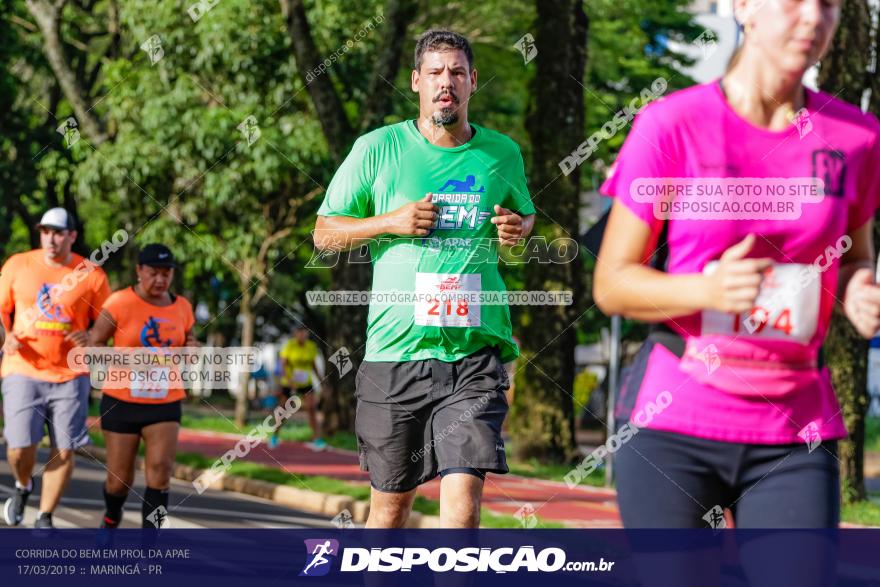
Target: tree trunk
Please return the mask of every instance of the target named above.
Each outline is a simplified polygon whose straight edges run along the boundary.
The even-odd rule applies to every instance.
[[[381,127],[391,107],[391,95],[389,86],[393,84],[399,70],[402,56],[409,53],[403,47],[408,26],[417,13],[418,5],[417,0],[389,0],[386,5],[384,16],[386,30],[390,32],[386,37],[376,61],[375,70],[370,89],[366,94],[369,98],[364,105],[361,128],[365,132]]]
[[[865,420],[868,405],[867,378],[868,342],[859,336],[843,314],[835,311],[824,347],[833,382],[849,434],[848,439],[839,443],[842,495],[845,502],[865,499],[864,464]],[[877,83],[869,70],[873,37],[871,27],[871,11],[866,0],[848,0],[843,3],[840,26],[829,53],[821,64],[819,82],[822,90],[861,107],[863,92]],[[875,248],[880,244],[875,223]]]
[[[363,352],[359,351],[356,356],[352,355],[351,360],[354,367],[340,378],[341,371],[328,361],[326,367],[325,379],[328,393],[323,393],[321,409],[324,418],[322,425],[325,434],[330,436],[340,431],[352,431],[354,427],[355,406],[353,401],[354,395],[354,375],[356,367],[363,358]],[[356,349],[346,347],[350,352]]]
[[[83,133],[95,147],[107,139],[102,122],[90,108],[87,96],[81,82],[72,68],[65,52],[60,33],[60,20],[65,0],[56,0],[52,3],[45,0],[28,0],[27,5],[30,12],[37,22],[43,37],[44,51],[46,58],[75,114],[77,122]]]
[[[580,176],[578,171],[562,177],[558,163],[583,139],[584,123],[583,77],[585,68],[588,19],[579,0],[536,1],[537,13],[535,43],[538,51],[535,61],[537,68],[532,90],[534,100],[525,124],[533,146],[531,192],[539,209],[534,235],[545,237],[548,243],[559,237],[576,238],[578,227],[579,185]],[[533,457],[558,462],[572,460],[576,448],[573,398],[575,330],[577,306],[527,306],[522,316],[522,339],[523,355],[518,366],[514,404],[511,414],[514,450],[519,459]],[[575,263],[532,263],[525,266],[525,284],[527,291],[572,289],[574,300],[580,300],[583,293],[582,273]]]
[[[860,501],[866,498],[864,473],[865,418],[869,401],[867,390],[867,364],[868,342],[857,334],[845,316],[836,309],[825,344],[826,358],[832,374],[832,380],[843,414],[849,435],[848,439],[839,443],[839,457],[841,469],[841,489],[844,502]]]
[[[329,393],[325,394],[321,407],[324,418],[323,428],[326,434],[330,436],[339,431],[354,431],[355,389],[355,370],[353,369],[340,377],[340,370],[328,362],[327,367],[328,371],[326,379]],[[367,306],[347,306],[331,313],[328,329],[327,341],[331,347],[327,351],[327,358],[346,348],[355,369],[359,366],[364,356]],[[349,264],[346,260],[348,255],[342,255],[339,266],[334,269],[332,286],[337,290],[363,290],[369,288],[369,264]]]
[[[348,119],[340,97],[333,84],[329,71],[318,69],[324,60],[315,43],[307,17],[303,0],[280,0],[282,12],[285,18],[298,71],[304,82],[315,109],[332,156],[337,163],[341,162],[354,139],[354,131]]]
[[[355,139],[355,128],[369,130],[381,124],[391,105],[390,97],[394,89],[393,83],[400,66],[399,54],[409,25],[416,13],[416,0],[388,0],[384,11],[383,48],[375,64],[374,81],[368,94],[368,103],[363,106],[363,122],[354,126],[348,119],[341,99],[333,83],[331,69],[315,75],[315,69],[323,60],[314,40],[302,0],[279,0],[288,29],[298,72],[305,82],[332,156],[337,166],[341,163]],[[347,349],[355,367],[360,364],[364,354],[367,308],[363,306],[348,306],[333,314],[329,323],[327,342],[330,348],[325,349],[328,357],[343,348]],[[327,378],[329,393],[324,396],[321,410],[324,417],[324,432],[329,435],[341,430],[354,430],[354,375],[351,371],[341,378],[333,366],[327,365],[333,372]],[[369,286],[369,263],[348,264],[346,255],[341,255],[338,266],[333,269],[331,287],[335,290],[366,290]]]
[[[255,324],[256,317],[253,306],[252,297],[247,288],[247,284],[243,282],[242,289],[245,293],[242,298],[239,315],[242,321],[241,334],[241,347],[252,347],[254,342]],[[249,411],[249,405],[248,388],[251,376],[249,372],[243,371],[239,377],[239,383],[235,400],[235,424],[242,428],[246,427]]]

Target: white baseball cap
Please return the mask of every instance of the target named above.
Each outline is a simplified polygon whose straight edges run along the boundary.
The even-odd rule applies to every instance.
[[[61,207],[58,207],[47,210],[43,215],[40,221],[36,226],[38,230],[43,227],[52,228],[60,230],[75,230],[76,226],[72,216],[68,211]]]

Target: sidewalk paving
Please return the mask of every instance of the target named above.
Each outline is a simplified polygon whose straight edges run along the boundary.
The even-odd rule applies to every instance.
[[[512,515],[525,506],[524,514],[532,513],[545,520],[564,523],[571,526],[598,528],[620,527],[621,523],[615,500],[615,491],[583,485],[572,489],[561,483],[511,475],[498,475],[488,474],[484,490],[483,506],[494,513]],[[284,441],[271,451],[263,443],[253,449],[243,460],[282,469],[293,474],[320,475],[356,483],[369,484],[369,474],[360,470],[356,453],[331,447],[318,451],[301,442]],[[177,451],[195,453],[211,458],[217,458],[233,447],[242,435],[203,431],[181,428]],[[439,478],[419,487],[418,493],[429,499],[439,499]]]

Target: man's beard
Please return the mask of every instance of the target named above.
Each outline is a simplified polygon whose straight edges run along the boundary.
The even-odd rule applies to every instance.
[[[444,90],[434,97],[433,102],[437,102],[446,96],[450,97],[453,101],[453,105],[441,109],[432,113],[432,122],[437,127],[453,125],[458,122],[459,118],[458,108],[460,103],[458,96],[452,91]]]
[[[432,122],[436,127],[453,125],[458,122],[459,118],[458,107],[450,107],[435,111],[432,115]]]

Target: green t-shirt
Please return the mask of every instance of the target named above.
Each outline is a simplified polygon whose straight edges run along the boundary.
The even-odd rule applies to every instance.
[[[453,149],[431,145],[411,120],[378,129],[359,138],[332,180],[318,214],[328,216],[370,217],[390,212],[430,194],[440,210],[435,227],[426,238],[384,235],[369,244],[373,266],[372,300],[369,309],[365,361],[400,361],[434,359],[454,362],[487,346],[499,346],[503,362],[518,357],[518,349],[512,338],[509,309],[502,296],[506,290],[498,269],[497,229],[491,222],[495,203],[525,216],[535,212],[528,192],[522,157],[517,144],[503,134],[472,124],[477,131],[470,141]]]

